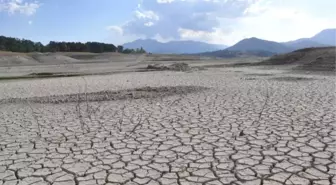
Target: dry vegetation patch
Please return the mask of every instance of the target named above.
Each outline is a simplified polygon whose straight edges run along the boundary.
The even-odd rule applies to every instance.
[[[164,86],[162,87],[146,87],[116,91],[106,91],[87,93],[83,93],[63,95],[59,95],[42,97],[22,98],[18,98],[6,99],[0,100],[0,102],[5,103],[22,103],[26,102],[35,103],[49,103],[56,104],[60,103],[83,102],[110,101],[117,100],[135,99],[158,98],[175,95],[182,95],[191,93],[195,93],[207,90],[209,88],[197,86]]]
[[[286,81],[290,82],[297,81],[306,81],[317,80],[312,78],[298,77],[274,77],[276,78],[272,78],[269,80],[282,81]]]

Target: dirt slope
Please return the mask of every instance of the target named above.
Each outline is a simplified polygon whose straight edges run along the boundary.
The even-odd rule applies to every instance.
[[[0,66],[22,66],[41,65],[45,64],[49,65],[53,65],[66,64],[80,62],[80,60],[60,54],[56,53],[24,53],[4,52],[0,52]]]
[[[271,58],[260,63],[258,64],[265,65],[296,65],[295,69],[303,70],[316,71],[335,71],[335,64],[336,58],[335,60],[336,47],[324,47],[322,48],[308,48],[299,50],[285,54],[278,55],[271,57]]]
[[[38,62],[31,57],[26,54],[22,53],[7,52],[1,51],[0,52],[0,66],[9,66],[26,65],[34,65]]]
[[[55,53],[57,54],[51,53],[33,53],[35,54],[31,54],[31,57],[35,59],[36,61],[40,63],[51,64],[62,64],[78,62],[78,60],[67,56],[62,55]]]

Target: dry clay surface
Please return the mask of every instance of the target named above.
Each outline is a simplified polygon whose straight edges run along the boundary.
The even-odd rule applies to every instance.
[[[334,77],[310,76],[303,76],[299,78],[281,78],[285,74],[267,75],[239,73],[222,69],[211,69],[189,73],[164,71],[164,72],[131,73],[111,75],[0,82],[0,99],[17,98],[29,98],[13,103],[3,103],[0,107],[0,185],[52,184],[57,185],[134,184],[171,184],[203,184],[212,185],[223,184],[276,185],[280,184],[321,185],[331,185],[336,183],[335,148],[335,82]],[[105,101],[93,101],[97,91],[117,91],[144,87],[145,86],[155,87],[184,86],[206,87],[200,91],[191,91],[150,98],[134,99],[130,98]],[[53,95],[59,98],[77,93],[87,94],[89,101],[84,98],[77,102],[30,102],[25,100]]]

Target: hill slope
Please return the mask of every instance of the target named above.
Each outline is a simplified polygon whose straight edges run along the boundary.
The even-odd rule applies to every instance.
[[[244,57],[255,57],[253,56],[262,57],[269,57],[274,55],[277,54],[272,52],[266,51],[237,51],[223,50],[218,50],[218,51],[199,53],[198,55],[202,56],[213,57],[227,58]]]
[[[295,65],[297,69],[313,71],[335,71],[336,59],[335,57],[336,53],[336,47],[325,47],[321,48],[309,48],[298,50],[295,51],[290,53],[278,55],[276,55],[265,61],[258,63],[261,65]]]
[[[228,46],[222,45],[208,44],[208,43],[193,41],[173,41],[165,43],[162,43],[155,40],[149,39],[140,39],[138,40],[124,44],[124,48],[127,48],[134,49],[143,47],[147,52],[155,53],[170,54],[174,53],[175,54],[181,54],[188,53],[188,54],[212,51],[223,49],[227,47]]]
[[[253,37],[254,38],[244,39],[242,40],[236,44],[226,49],[226,50],[231,51],[267,51],[273,53],[285,53],[290,51],[293,50],[292,48],[288,47],[283,44],[271,41],[264,40]]]
[[[304,39],[300,39],[293,41],[291,41],[283,43],[286,46],[294,49],[297,50],[305,48],[318,47],[326,47],[329,45],[322,44],[318,42],[314,41],[309,38],[302,38]]]
[[[311,38],[312,41],[318,42],[322,44],[333,46],[336,46],[336,29],[326,29],[322,31]]]

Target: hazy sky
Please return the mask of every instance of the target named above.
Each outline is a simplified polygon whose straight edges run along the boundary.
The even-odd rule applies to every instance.
[[[310,37],[323,29],[336,27],[336,14],[334,10],[336,6],[336,0],[0,0],[0,35],[10,36],[29,39],[45,43],[51,40],[60,41],[96,41],[120,44],[140,38],[154,38],[161,41],[178,40],[197,40],[211,43],[231,45],[244,38],[253,37],[276,41],[288,41],[303,37]]]

